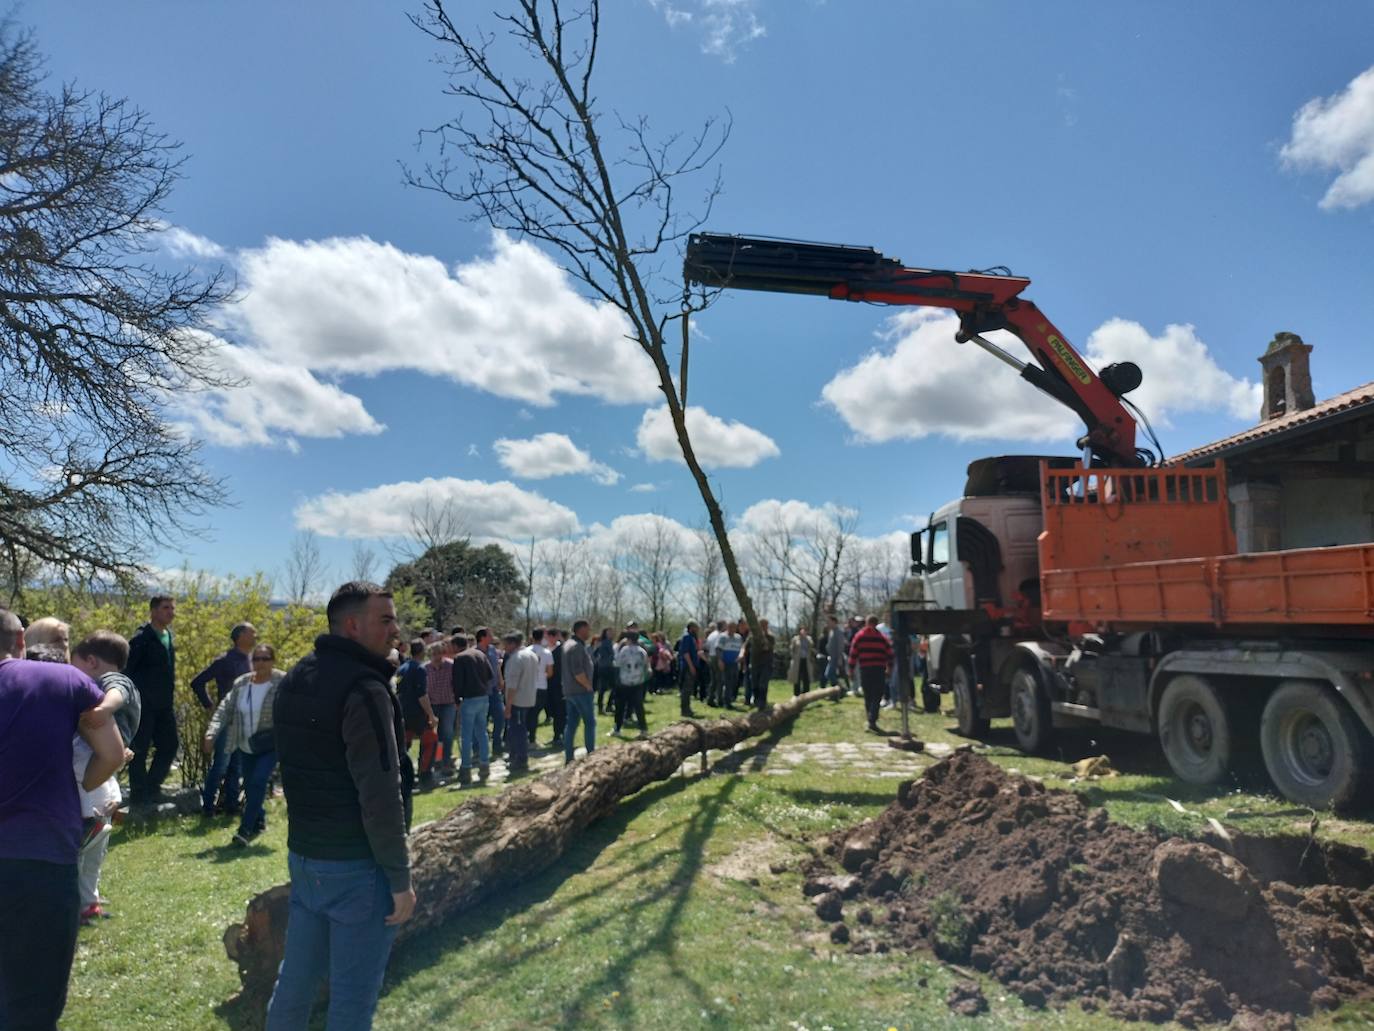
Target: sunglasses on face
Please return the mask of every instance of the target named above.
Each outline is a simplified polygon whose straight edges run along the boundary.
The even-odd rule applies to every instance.
[[[274,657],[265,655],[254,655],[252,661],[257,662],[272,662]]]

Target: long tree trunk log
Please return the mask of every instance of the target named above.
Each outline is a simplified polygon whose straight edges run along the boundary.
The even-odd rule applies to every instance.
[[[838,696],[838,687],[808,692],[762,710],[727,719],[677,722],[645,739],[618,747],[602,749],[570,765],[494,795],[471,799],[442,818],[415,831],[410,838],[413,883],[419,900],[413,918],[400,928],[399,941],[438,925],[496,891],[523,881],[553,864],[583,828],[614,810],[619,801],[653,782],[670,777],[695,753],[724,749],[792,721],[809,703]],[[283,883],[250,899],[244,922],[227,927],[223,940],[229,957],[237,963],[242,984],[241,1001],[251,1013],[264,1013],[283,954],[290,886]]]

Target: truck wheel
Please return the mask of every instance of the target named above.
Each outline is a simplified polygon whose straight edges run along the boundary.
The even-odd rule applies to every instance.
[[[990,725],[989,720],[981,716],[978,709],[975,686],[971,670],[967,662],[961,660],[955,666],[951,677],[956,721],[958,731],[962,736],[978,738],[986,734]]]
[[[1047,748],[1053,733],[1050,701],[1039,679],[1029,669],[1019,669],[1013,676],[1010,687],[1010,703],[1014,729],[1019,747],[1027,753],[1038,754]]]
[[[1277,790],[1289,800],[1315,808],[1345,808],[1360,798],[1364,774],[1368,769],[1369,749],[1367,737],[1351,712],[1333,691],[1317,681],[1283,681],[1270,697],[1264,709],[1260,730],[1261,746],[1266,767]]]
[[[1231,720],[1221,695],[1211,683],[1199,676],[1181,675],[1174,678],[1163,691],[1158,712],[1158,733],[1162,748],[1174,773],[1183,781],[1199,785],[1215,784],[1229,773],[1233,749],[1233,730]]]

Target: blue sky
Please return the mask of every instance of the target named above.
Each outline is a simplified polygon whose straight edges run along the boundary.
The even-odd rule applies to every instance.
[[[1276,330],[1298,331],[1311,345],[1318,398],[1374,379],[1366,306],[1374,290],[1374,73],[1374,6],[1261,3],[933,3],[796,0],[612,0],[605,5],[598,95],[605,111],[647,116],[657,131],[689,130],[728,107],[734,120],[711,229],[871,245],[916,265],[962,269],[1003,264],[1034,280],[1029,295],[1090,358],[1134,358],[1146,369],[1141,399],[1170,451],[1180,451],[1256,422],[1256,359]],[[186,180],[172,197],[173,251],[235,268],[246,295],[222,328],[230,366],[252,382],[253,397],[198,399],[183,416],[206,441],[206,464],[227,479],[235,506],[210,514],[208,535],[157,555],[157,563],[226,573],[279,568],[299,527],[318,529],[327,562],[346,573],[352,539],[399,532],[409,507],[436,489],[468,506],[478,535],[514,538],[589,530],[650,511],[693,526],[702,507],[684,467],[655,454],[640,425],[655,402],[610,324],[526,244],[498,240],[451,201],[403,186],[401,162],[423,162],[416,131],[457,114],[430,42],[406,21],[402,3],[145,3],[23,6],[56,77],[132,98],[187,149]],[[892,535],[959,492],[970,459],[996,453],[1071,452],[1077,429],[985,357],[949,343],[949,323],[918,314],[804,298],[729,293],[698,322],[691,399],[725,424],[706,434],[722,499],[736,521],[765,501],[857,507],[865,536]]]

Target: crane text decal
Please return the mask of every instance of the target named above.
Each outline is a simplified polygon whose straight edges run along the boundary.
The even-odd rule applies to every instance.
[[[1075,353],[1057,335],[1051,334],[1046,338],[1049,344],[1064,365],[1076,379],[1086,385],[1092,382],[1092,376]]]

